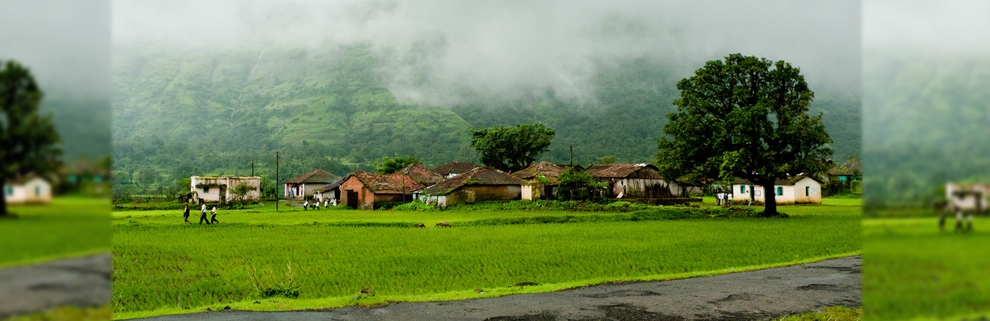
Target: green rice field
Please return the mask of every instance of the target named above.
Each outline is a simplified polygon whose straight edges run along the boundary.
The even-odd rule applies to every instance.
[[[106,199],[98,199],[74,197],[53,198],[52,203],[45,205],[21,205],[11,206],[7,209],[17,217],[0,219],[0,267],[37,263],[56,259],[109,251],[111,244],[110,238],[111,228],[109,223],[110,201]]]
[[[311,212],[295,208],[274,212],[270,205],[220,213],[218,225],[182,224],[181,211],[113,212],[114,289],[111,306],[116,319],[195,312],[226,307],[247,310],[284,310],[379,304],[391,301],[432,301],[496,296],[517,293],[544,292],[611,281],[668,279],[739,271],[798,263],[854,254],[860,250],[860,202],[842,199],[817,206],[781,206],[790,218],[719,218],[664,220],[577,221],[570,223],[478,225],[471,222],[495,219],[559,216],[589,216],[628,215],[623,213],[540,211],[455,211],[421,212],[330,210]],[[453,228],[434,228],[432,222],[449,221]],[[426,222],[430,228],[419,229],[411,227],[414,222]],[[374,290],[375,296],[358,295],[366,287]],[[526,282],[538,284],[531,286],[514,286]],[[189,218],[198,220],[198,211]]]
[[[900,218],[868,218],[863,220],[864,268],[863,290],[864,318],[868,320],[955,320],[989,318],[990,313],[990,256],[990,218],[974,218],[974,231],[966,233],[953,232],[954,218],[948,218],[945,232],[939,232],[936,214],[929,210],[928,217]]]

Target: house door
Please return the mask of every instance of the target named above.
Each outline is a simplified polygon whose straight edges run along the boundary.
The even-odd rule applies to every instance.
[[[750,200],[751,202],[755,201],[755,192],[754,185],[749,185],[750,196]]]
[[[348,190],[346,192],[346,198],[347,206],[356,209],[358,208],[358,194],[356,191]]]

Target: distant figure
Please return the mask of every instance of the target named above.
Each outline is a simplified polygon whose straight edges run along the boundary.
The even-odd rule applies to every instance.
[[[426,227],[424,223],[420,222],[421,223],[416,223],[415,222],[414,227],[419,228],[424,228]]]
[[[201,207],[201,216],[199,224],[203,224],[205,221],[208,225],[211,224],[209,220],[207,218],[207,208],[205,202]]]
[[[309,204],[308,200],[306,200],[303,205],[304,210],[308,210]]]
[[[329,208],[330,200],[331,199],[325,199],[324,202],[324,209]]]
[[[331,200],[331,204],[335,207],[338,205],[337,201],[335,198]]]
[[[213,223],[218,223],[220,222],[216,219],[217,211],[217,207],[214,205],[212,208],[211,213],[212,211],[212,216],[210,221]]]
[[[189,220],[190,213],[190,209],[188,203],[184,208],[183,215],[184,219],[184,223],[187,224],[191,223]]]
[[[444,227],[448,228],[452,226],[447,222],[439,222],[437,223],[436,223],[435,227]]]

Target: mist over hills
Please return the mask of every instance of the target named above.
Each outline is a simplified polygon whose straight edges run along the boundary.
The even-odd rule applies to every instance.
[[[287,2],[194,2],[124,1],[114,6],[113,95],[115,183],[145,187],[171,185],[179,178],[196,174],[249,174],[252,159],[259,173],[274,177],[274,151],[284,156],[280,178],[322,168],[341,175],[358,168],[367,169],[382,156],[413,155],[433,167],[453,160],[476,161],[477,155],[469,146],[470,128],[540,122],[558,131],[544,160],[567,163],[573,144],[575,163],[587,164],[602,156],[613,155],[621,162],[649,162],[656,151],[656,142],[678,95],[675,83],[710,61],[736,52],[790,62],[801,69],[816,95],[811,112],[823,112],[825,125],[834,141],[835,159],[845,159],[860,149],[859,5],[856,1],[809,5],[761,2],[755,7],[728,1],[713,1],[704,5],[630,1],[620,4],[550,1],[502,3],[427,1],[415,5],[391,1]],[[798,28],[780,28],[780,24],[793,24]]]

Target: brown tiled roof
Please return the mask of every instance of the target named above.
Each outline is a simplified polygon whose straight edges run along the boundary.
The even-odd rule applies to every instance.
[[[350,175],[357,179],[369,190],[377,194],[404,194],[408,195],[415,191],[423,188],[423,186],[415,181],[408,175],[399,173],[389,174],[375,174],[362,171],[356,171]]]
[[[321,192],[325,192],[334,189],[338,188],[344,181],[346,177],[342,177],[335,179],[333,182],[318,189]]]
[[[321,169],[316,169],[316,170],[294,177],[284,181],[286,183],[319,183],[328,184],[340,177],[325,171]]]
[[[521,185],[525,182],[521,179],[492,168],[478,167],[470,171],[442,181],[426,189],[425,192],[431,195],[446,195],[465,185]]]
[[[565,169],[565,167],[544,161],[535,163],[526,168],[513,173],[514,176],[527,180],[534,180],[539,174],[551,181],[551,183],[556,183],[559,176]]]
[[[595,178],[625,178],[638,171],[644,168],[651,168],[654,170],[658,170],[653,164],[641,163],[639,164],[603,164],[593,165],[589,167],[584,171]],[[661,178],[658,174],[655,178]]]
[[[444,177],[450,174],[459,174],[470,171],[476,167],[476,165],[472,163],[465,163],[455,161],[445,164],[431,170]]]
[[[427,168],[421,164],[411,164],[396,172],[410,176],[415,181],[423,186],[427,186],[435,184],[443,180],[445,177]]]
[[[830,170],[830,175],[847,175],[862,174],[862,165],[860,161],[851,161],[846,163],[839,166],[835,167]]]
[[[777,179],[774,184],[776,186],[788,186],[793,185],[797,182],[806,177],[821,183],[821,181],[812,176],[803,174],[798,174],[800,175],[793,176],[783,179]],[[738,178],[732,184],[747,185],[759,185],[752,182],[746,179]]]

